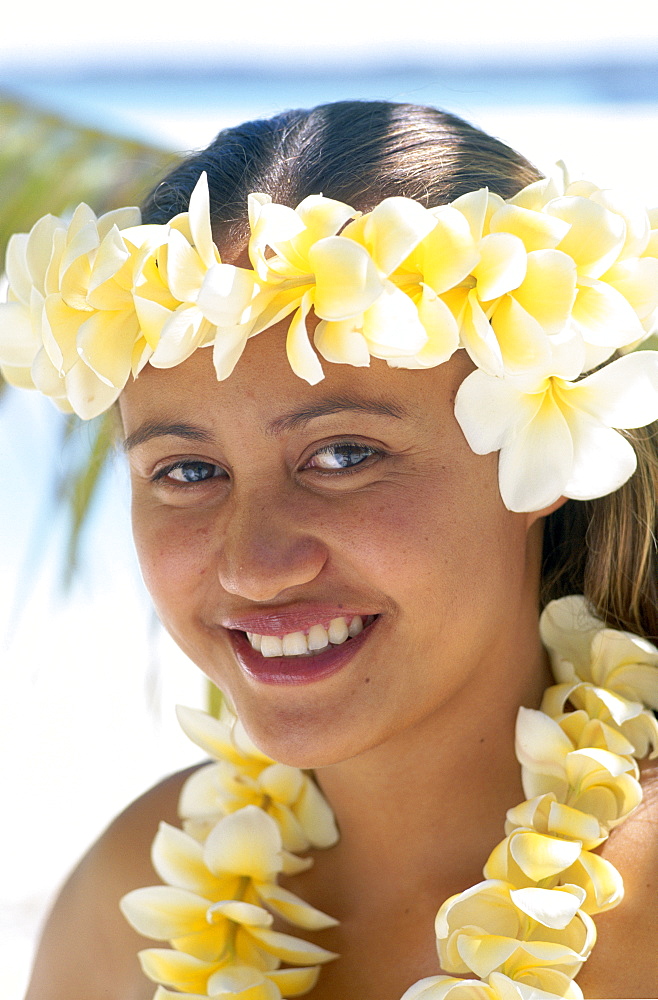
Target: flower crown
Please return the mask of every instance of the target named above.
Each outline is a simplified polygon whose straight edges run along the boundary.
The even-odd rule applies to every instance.
[[[367,367],[374,356],[394,367],[418,369],[438,366],[462,347],[476,366],[458,390],[454,413],[471,448],[477,455],[499,451],[499,484],[505,506],[514,511],[540,510],[562,496],[588,500],[617,490],[637,466],[633,446],[617,431],[644,426],[658,418],[658,351],[629,353],[651,334],[658,306],[658,216],[586,181],[571,183],[563,176],[536,181],[507,201],[483,188],[431,210],[406,197],[387,198],[367,215],[319,194],[307,197],[293,210],[260,193],[248,196],[250,269],[223,263],[212,238],[207,178],[201,174],[186,211],[163,225],[142,225],[138,208],[125,208],[97,217],[81,203],[68,221],[49,215],[39,220],[28,234],[13,235],[7,250],[8,301],[0,306],[0,369],[10,384],[37,389],[87,420],[112,406],[131,375],[135,378],[147,363],[160,368],[176,367],[200,347],[211,347],[218,379],[229,377],[248,340],[291,314],[285,349],[293,372],[313,385],[325,377],[318,355],[329,362]],[[306,319],[312,308],[318,321],[311,343]],[[617,350],[626,354],[599,369]]]

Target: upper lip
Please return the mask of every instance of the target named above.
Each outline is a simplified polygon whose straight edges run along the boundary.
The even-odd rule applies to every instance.
[[[255,610],[247,614],[227,616],[220,622],[225,629],[238,630],[263,635],[281,636],[300,631],[304,631],[316,624],[320,624],[327,628],[333,619],[343,617],[349,622],[358,615],[364,618],[377,612],[325,605]]]

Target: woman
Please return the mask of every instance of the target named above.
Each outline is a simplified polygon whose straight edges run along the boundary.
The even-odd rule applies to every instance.
[[[46,219],[9,251],[10,302],[3,311],[1,362],[10,380],[36,386],[87,418],[117,402],[131,470],[135,538],[145,578],[163,624],[229,700],[221,722],[183,711],[182,726],[218,763],[171,777],[128,808],[91,850],[66,885],[46,928],[27,998],[140,998],[182,995],[365,1000],[503,998],[658,996],[655,766],[645,760],[656,741],[658,651],[645,639],[658,637],[655,539],[656,450],[649,423],[658,417],[658,356],[648,351],[612,359],[644,338],[658,300],[658,248],[647,217],[585,182],[561,190],[510,149],[449,114],[407,105],[348,102],[229,129],[160,184],[147,201],[143,228],[130,210],[99,221],[81,207],[69,225]],[[154,889],[148,849],[162,819],[152,856],[164,886]]]

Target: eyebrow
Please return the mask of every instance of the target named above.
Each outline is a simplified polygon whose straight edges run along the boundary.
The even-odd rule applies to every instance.
[[[308,407],[288,413],[270,422],[266,429],[267,433],[274,436],[279,436],[287,431],[302,427],[318,417],[349,411],[363,412],[400,419],[408,415],[408,411],[397,403],[374,399],[359,399],[343,396],[327,397]],[[154,438],[165,436],[172,436],[204,443],[211,443],[214,437],[210,432],[197,425],[179,422],[148,421],[127,437],[123,443],[123,451],[128,452]]]
[[[201,427],[185,423],[160,422],[146,422],[133,433],[127,436],[123,443],[123,448],[126,452],[154,438],[164,436],[172,436],[206,443],[210,443],[213,439],[211,434]]]
[[[288,431],[304,426],[312,420],[321,417],[347,411],[364,412],[380,416],[386,416],[401,419],[409,415],[407,410],[399,404],[379,399],[362,399],[339,395],[323,398],[316,403],[303,409],[290,412],[270,422],[267,427],[267,433],[276,436]]]

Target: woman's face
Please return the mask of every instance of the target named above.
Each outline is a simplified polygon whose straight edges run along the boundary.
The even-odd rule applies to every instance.
[[[375,360],[369,370],[325,363],[326,379],[313,388],[292,373],[285,355],[283,330],[275,328],[250,340],[232,376],[218,383],[209,350],[198,350],[187,362],[167,371],[148,368],[122,393],[121,406],[132,475],[134,533],[144,576],[162,622],[183,650],[230,697],[253,739],[273,758],[305,767],[346,759],[414,727],[433,722],[474,680],[487,678],[515,645],[530,620],[536,632],[537,544],[528,528],[537,515],[512,514],[503,507],[497,488],[496,455],[476,456],[467,445],[453,415],[454,396],[471,365],[463,350],[442,366],[424,371],[394,370]]]

